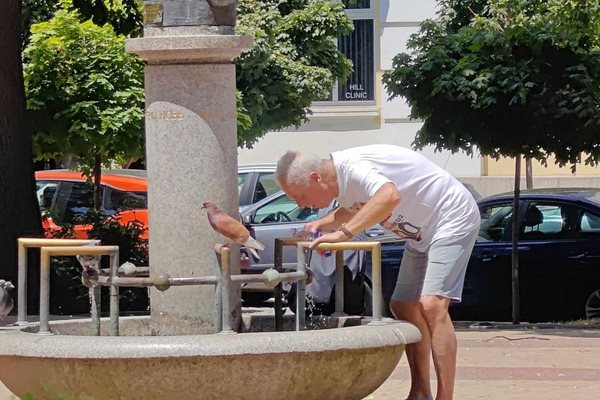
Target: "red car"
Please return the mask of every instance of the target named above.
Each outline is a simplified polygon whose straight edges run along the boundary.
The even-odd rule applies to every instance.
[[[35,171],[37,196],[41,209],[49,211],[50,217],[44,219],[43,223],[47,236],[51,236],[53,231],[62,229],[56,222],[74,224],[74,231],[76,238],[85,239],[90,226],[77,223],[79,218],[84,215],[93,205],[93,187],[80,172],[64,170]],[[140,222],[146,229],[148,225],[147,185],[146,170],[110,170],[102,173],[101,177],[102,193],[101,207],[107,215],[113,215],[123,224],[136,220]],[[142,237],[147,238],[147,229]]]

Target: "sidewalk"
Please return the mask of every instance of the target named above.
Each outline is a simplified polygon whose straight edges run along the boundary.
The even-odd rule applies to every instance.
[[[490,399],[494,400],[600,400],[600,330],[568,329],[513,329],[509,330],[487,329],[457,329],[458,343],[458,364],[455,394],[455,399],[460,400]],[[408,364],[404,356],[396,369],[383,385],[364,400],[405,400],[410,385]],[[436,376],[432,368],[432,377]]]
[[[457,379],[455,394],[456,400],[473,400],[478,399],[499,400],[600,400],[600,329],[564,329],[457,329],[459,347]],[[364,400],[405,400],[409,387],[409,372],[406,360],[404,356],[398,366],[382,386]],[[0,382],[0,400],[16,400],[16,399]]]

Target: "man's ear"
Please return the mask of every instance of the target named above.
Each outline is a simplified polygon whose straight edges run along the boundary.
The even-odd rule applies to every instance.
[[[314,171],[309,174],[309,182],[312,182],[316,183],[320,182],[321,178],[320,174]]]

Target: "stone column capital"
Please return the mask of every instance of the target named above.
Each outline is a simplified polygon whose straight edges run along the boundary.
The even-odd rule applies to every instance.
[[[125,50],[130,53],[137,54],[151,65],[170,64],[222,64],[231,63],[240,53],[253,47],[253,38],[248,36],[226,35],[209,35],[185,35],[163,36],[153,36],[128,39],[125,44]]]

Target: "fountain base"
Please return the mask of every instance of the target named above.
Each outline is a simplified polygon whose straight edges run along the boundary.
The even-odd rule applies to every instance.
[[[407,344],[420,340],[420,334],[412,324],[396,321],[377,326],[365,325],[343,328],[305,331],[175,336],[151,336],[148,317],[121,318],[121,331],[124,336],[86,336],[92,331],[89,320],[62,321],[51,324],[54,335],[36,335],[30,327],[0,331],[0,380],[20,398],[49,399],[161,399],[217,399],[237,400],[276,399],[297,400],[361,399],[371,393],[387,379],[399,361]]]

